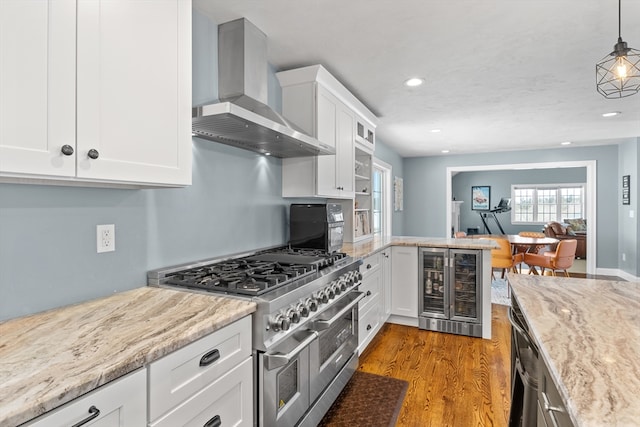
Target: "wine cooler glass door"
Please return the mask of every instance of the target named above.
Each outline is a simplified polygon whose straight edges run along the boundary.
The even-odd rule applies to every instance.
[[[481,287],[480,285],[482,276],[481,271],[480,258],[477,251],[452,250],[451,257],[453,264],[453,275],[454,275],[451,292],[451,319],[468,321],[472,320],[476,320],[480,318]]]
[[[446,256],[447,252],[438,249],[422,248],[420,252],[420,260],[422,265],[420,271],[421,276],[420,281],[421,285],[420,298],[420,315],[423,316],[446,319],[449,315],[449,288],[448,283],[449,277]]]

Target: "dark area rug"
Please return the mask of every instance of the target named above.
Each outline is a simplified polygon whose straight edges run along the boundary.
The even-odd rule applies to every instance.
[[[403,402],[408,386],[408,382],[398,379],[368,373],[360,371],[356,371],[318,426],[345,427],[363,426],[372,427],[389,427],[394,426]]]

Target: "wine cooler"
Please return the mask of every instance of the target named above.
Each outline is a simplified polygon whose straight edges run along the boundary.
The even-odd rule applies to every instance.
[[[419,257],[420,265],[419,328],[429,330],[478,337],[482,337],[482,251],[476,250],[428,248],[420,248]]]

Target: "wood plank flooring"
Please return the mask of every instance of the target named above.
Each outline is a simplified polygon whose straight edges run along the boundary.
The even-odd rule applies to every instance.
[[[492,339],[488,340],[421,330],[417,328],[387,323],[360,358],[359,370],[406,380],[410,383],[396,426],[434,427],[507,426],[510,401],[510,328],[507,316],[507,307],[493,304],[492,309]]]

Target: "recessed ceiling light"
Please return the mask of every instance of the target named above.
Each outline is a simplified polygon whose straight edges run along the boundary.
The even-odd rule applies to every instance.
[[[565,141],[560,143],[562,145],[570,145],[573,143],[570,141]]]
[[[437,133],[441,132],[441,129],[432,129],[431,132],[433,133]]]
[[[422,85],[425,81],[423,78],[410,78],[404,82],[405,85],[409,87],[414,87]]]
[[[615,112],[610,112],[604,113],[603,112],[602,117],[611,117],[616,116],[622,113],[618,111],[613,111]]]
[[[442,153],[446,153],[445,154],[450,152],[450,150],[441,150]]]

